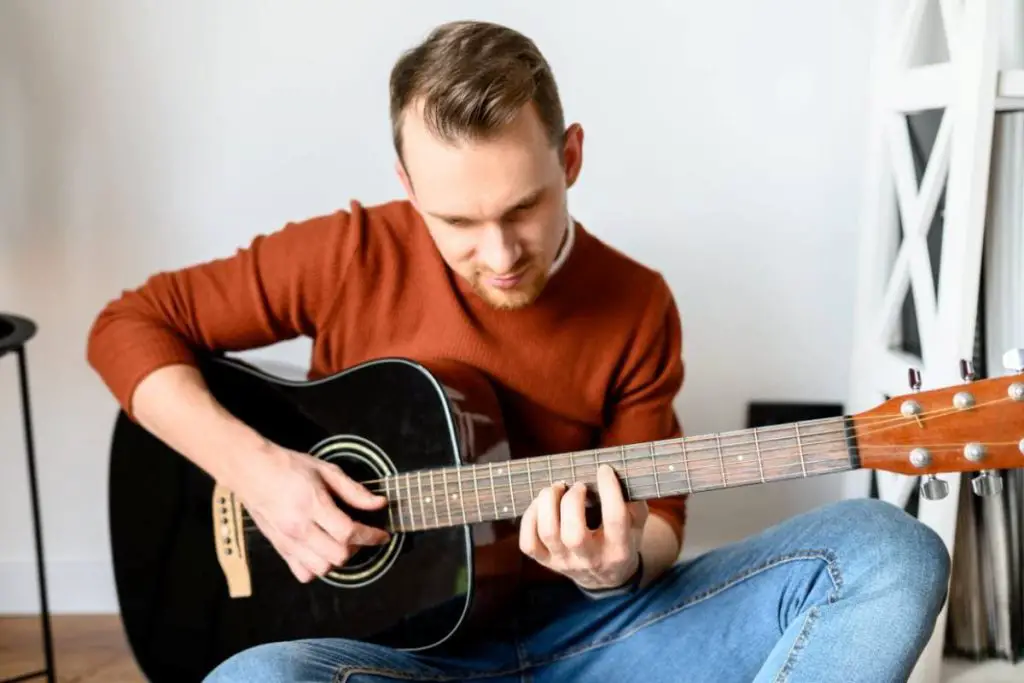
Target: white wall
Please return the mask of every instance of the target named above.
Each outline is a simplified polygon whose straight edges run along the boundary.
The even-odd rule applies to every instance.
[[[554,65],[570,119],[582,121],[586,132],[584,172],[571,197],[573,211],[593,232],[665,273],[683,312],[688,380],[678,406],[690,433],[742,427],[746,402],[753,398],[842,401],[846,391],[855,269],[854,253],[866,134],[864,118],[876,4],[834,0],[590,3],[393,2],[286,2],[92,0],[87,3],[4,0],[0,13],[0,309],[30,315],[42,328],[29,349],[52,604],[58,612],[115,609],[106,520],[106,457],[115,404],[84,361],[85,335],[94,316],[107,300],[152,272],[218,256],[289,220],[332,210],[354,197],[371,204],[402,192],[392,170],[387,117],[387,75],[394,57],[440,21],[469,16],[507,22],[535,37]],[[35,609],[31,537],[13,362],[0,360],[0,612]],[[688,534],[691,551],[733,540],[839,494],[839,481],[821,480],[698,496],[693,502]],[[280,348],[279,356],[304,364],[302,343]]]

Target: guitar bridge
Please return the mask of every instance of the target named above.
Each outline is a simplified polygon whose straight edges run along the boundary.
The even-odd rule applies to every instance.
[[[227,583],[229,595],[234,598],[251,596],[251,579],[248,565],[241,503],[231,491],[224,487],[216,485],[213,492],[212,507],[214,538],[217,557]]]

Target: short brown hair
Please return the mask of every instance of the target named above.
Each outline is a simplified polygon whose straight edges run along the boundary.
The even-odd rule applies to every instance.
[[[390,79],[390,112],[393,140],[398,156],[402,158],[401,129],[403,114],[409,105],[422,97],[425,122],[429,130],[440,139],[451,142],[461,139],[484,139],[512,121],[525,104],[533,103],[550,142],[561,153],[565,125],[563,110],[553,73],[545,58],[532,40],[513,29],[493,23],[476,21],[454,21],[435,28],[422,43],[405,52],[394,65]]]

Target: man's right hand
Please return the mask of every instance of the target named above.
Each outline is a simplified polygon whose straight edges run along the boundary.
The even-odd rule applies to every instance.
[[[356,522],[338,508],[331,495],[336,496],[352,507],[367,510],[381,509],[387,502],[386,498],[372,493],[364,486],[349,477],[338,467],[309,455],[273,445],[268,445],[248,460],[244,467],[231,478],[230,485],[258,527],[288,564],[293,574],[302,582],[308,582],[315,576],[323,576],[333,567],[340,567],[361,547],[386,543],[390,535],[385,531]]]
[[[377,510],[388,504],[385,497],[375,495],[334,466],[308,454],[286,449],[271,442],[227,411],[213,398],[197,368],[186,364],[166,365],[144,377],[132,396],[136,419],[149,431],[182,454],[238,496],[254,521],[301,582],[306,582],[344,564],[360,546],[381,544],[389,538],[387,532],[357,523],[339,509],[332,498],[332,493],[354,509]]]

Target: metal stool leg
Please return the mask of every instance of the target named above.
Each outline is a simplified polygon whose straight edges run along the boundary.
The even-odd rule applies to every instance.
[[[38,489],[30,407],[26,355],[24,346],[14,349],[17,356],[27,459],[35,540],[37,573],[39,589],[46,668],[44,670],[21,675],[3,682],[10,683],[45,676],[49,683],[53,683],[56,679],[54,663],[51,624],[47,596],[45,569],[38,495]]]

